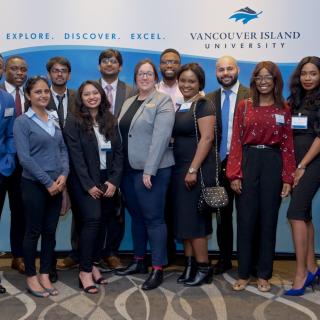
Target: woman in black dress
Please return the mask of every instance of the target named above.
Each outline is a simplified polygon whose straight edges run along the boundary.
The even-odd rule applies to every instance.
[[[297,168],[295,172],[294,187],[287,215],[291,225],[297,263],[296,268],[296,272],[292,288],[284,294],[294,296],[303,295],[306,287],[310,285],[316,277],[320,277],[320,269],[315,262],[314,239],[314,229],[312,221],[312,201],[320,185],[320,57],[306,57],[300,61],[292,77],[290,88],[291,94],[288,101],[292,109],[293,116],[292,123],[294,130],[294,143]]]
[[[203,214],[198,211],[197,206],[201,191],[200,184],[200,176],[199,169],[201,168],[204,180],[206,186],[212,186],[215,182],[215,165],[216,161],[213,147],[215,118],[212,104],[198,93],[205,87],[205,75],[203,69],[196,63],[191,63],[182,66],[178,74],[178,80],[179,88],[184,98],[184,102],[176,112],[175,123],[173,131],[175,164],[172,176],[172,181],[173,203],[175,223],[175,235],[177,239],[182,239],[186,258],[186,266],[184,271],[177,281],[187,286],[194,286],[212,282],[212,269],[208,260],[208,249],[207,236],[212,233],[212,218],[211,214]],[[194,110],[196,115],[196,121],[198,129],[199,141],[197,144],[195,127]]]

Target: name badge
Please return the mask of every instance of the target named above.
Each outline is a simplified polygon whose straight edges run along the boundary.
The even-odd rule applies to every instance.
[[[14,108],[6,108],[4,112],[4,117],[10,117],[14,115]]]
[[[106,141],[108,142],[104,142],[102,143],[100,149],[101,147],[101,151],[110,152],[112,151],[111,141]]]
[[[275,118],[277,126],[278,125],[284,125],[285,123],[284,115],[279,114],[275,114]]]
[[[308,117],[306,116],[293,116],[291,125],[292,129],[307,129],[308,127],[307,123],[308,121]]]
[[[179,110],[179,112],[186,112],[190,110],[192,103],[193,102],[188,102],[190,103],[185,103],[181,104],[181,106]]]

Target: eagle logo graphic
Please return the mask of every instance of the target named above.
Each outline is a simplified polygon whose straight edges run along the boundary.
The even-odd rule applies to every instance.
[[[236,11],[233,15],[228,18],[231,19],[235,19],[236,22],[241,19],[243,24],[247,24],[249,22],[254,19],[255,19],[259,18],[257,17],[263,12],[261,11],[258,13],[250,8],[249,7],[245,7]]]

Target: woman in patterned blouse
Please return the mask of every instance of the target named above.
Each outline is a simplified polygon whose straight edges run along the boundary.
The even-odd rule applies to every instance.
[[[233,289],[237,291],[244,290],[250,279],[250,272],[253,266],[252,251],[256,232],[258,232],[258,249],[259,254],[257,264],[258,288],[262,293],[270,290],[269,280],[272,275],[278,213],[282,198],[288,196],[291,189],[295,167],[290,111],[282,96],[283,82],[279,68],[273,62],[264,61],[257,64],[253,72],[250,83],[250,99],[241,101],[237,107],[234,120],[231,146],[227,166],[227,176],[231,182],[231,187],[237,194],[236,198],[237,218],[237,246],[239,267],[238,268],[239,280],[233,285]]]

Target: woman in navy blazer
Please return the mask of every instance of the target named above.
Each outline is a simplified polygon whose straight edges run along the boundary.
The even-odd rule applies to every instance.
[[[162,283],[163,277],[162,265],[167,264],[166,239],[167,228],[164,219],[164,212],[165,198],[171,173],[171,168],[174,163],[172,149],[168,148],[174,121],[174,110],[171,98],[167,95],[156,91],[155,86],[158,77],[156,69],[152,61],[147,59],[141,61],[135,66],[134,77],[139,94],[125,101],[118,119],[124,150],[124,175],[121,186],[129,212],[132,218],[132,232],[135,260],[126,268],[115,273],[119,275],[127,275],[137,273],[148,273],[144,258],[147,246],[147,241],[149,240],[152,257],[152,272],[142,286],[143,291],[156,288]]]
[[[94,81],[85,81],[78,89],[75,114],[68,119],[64,131],[65,139],[69,150],[70,160],[70,175],[68,181],[68,188],[71,200],[77,207],[75,211],[75,218],[81,226],[79,244],[80,262],[79,285],[84,288],[84,292],[92,294],[98,293],[98,288],[93,284],[107,284],[106,279],[102,277],[99,270],[93,263],[100,261],[108,217],[115,208],[115,195],[121,179],[123,158],[121,142],[114,117],[109,110],[110,105],[100,84]]]

